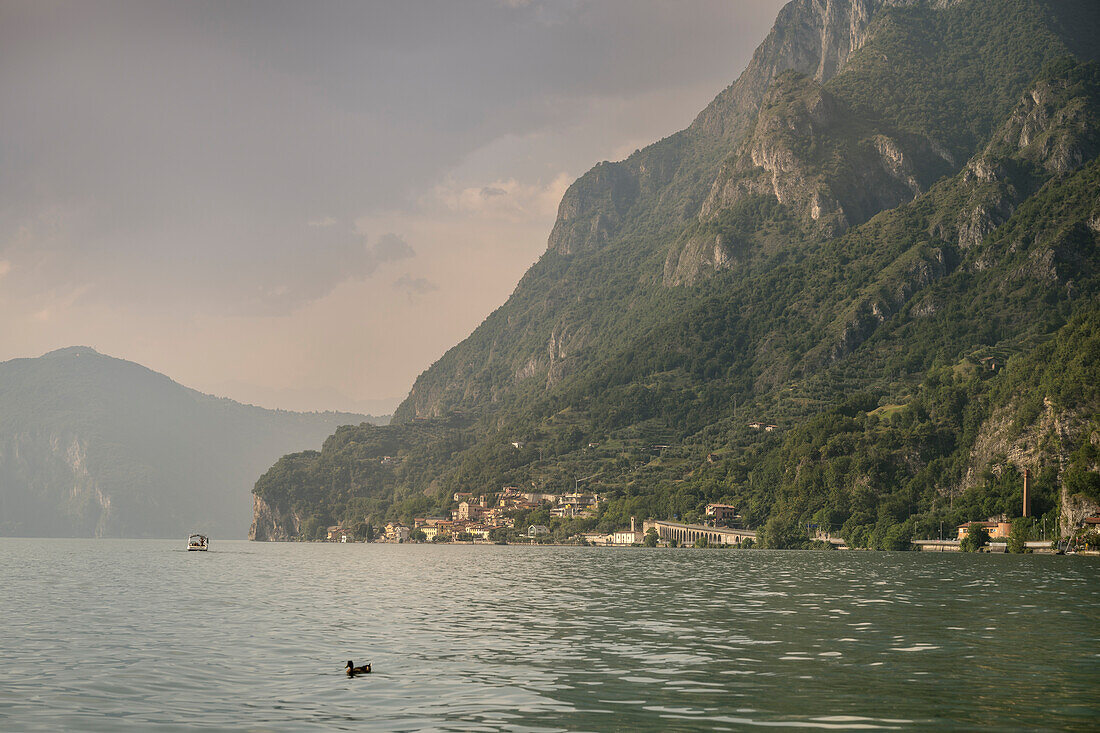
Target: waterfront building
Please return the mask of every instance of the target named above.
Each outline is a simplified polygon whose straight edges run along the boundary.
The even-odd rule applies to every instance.
[[[542,536],[548,535],[550,531],[548,527],[544,525],[530,525],[528,528],[528,538],[536,538]]]
[[[643,532],[637,529],[635,517],[631,517],[631,525],[629,530],[618,530],[613,533],[611,540],[611,544],[622,545],[627,545],[640,544],[644,540],[644,536]]]
[[[642,532],[633,530],[618,530],[612,534],[611,544],[622,545],[627,545],[640,544],[644,540],[644,536]]]
[[[326,537],[328,541],[345,543],[349,541],[349,538],[352,534],[350,530],[337,526],[327,527]]]
[[[401,523],[392,522],[385,525],[385,536],[388,541],[397,542],[404,542],[409,539],[410,529]]]
[[[1008,537],[1011,529],[1011,523],[1004,520],[992,520],[965,523],[958,526],[958,540],[963,540],[969,535],[970,525],[973,524],[983,525],[986,529],[988,534],[991,539]]]

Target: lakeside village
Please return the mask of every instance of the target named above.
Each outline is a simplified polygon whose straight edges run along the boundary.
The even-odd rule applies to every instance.
[[[567,537],[553,537],[547,524],[516,524],[517,517],[528,517],[533,512],[545,512],[552,520],[596,519],[605,500],[599,494],[577,492],[556,494],[524,491],[516,487],[504,487],[500,492],[476,496],[470,492],[457,492],[452,496],[456,506],[448,516],[415,517],[412,526],[393,521],[376,531],[369,523],[351,527],[337,525],[327,528],[326,539],[330,542],[368,542],[401,543],[416,542],[482,544],[559,544],[620,547],[639,546],[749,549],[758,546],[757,531],[744,528],[741,516],[731,504],[707,503],[701,525],[675,521],[646,519],[641,525],[631,516],[629,526],[610,532],[579,532]],[[1058,541],[1022,541],[1013,548],[1013,522],[1004,516],[958,525],[954,539],[912,540],[912,549],[936,552],[969,551],[1059,553],[1076,549],[1089,554],[1100,554],[1100,515],[1084,517],[1077,524],[1075,535],[1080,541],[1061,546]],[[849,549],[843,539],[810,525],[805,528],[813,547],[824,549]],[[1026,473],[1021,520],[1031,521]]]
[[[476,496],[471,492],[457,492],[452,496],[456,506],[448,516],[416,517],[411,526],[398,522],[390,522],[376,532],[369,524],[356,527],[332,526],[327,529],[327,540],[333,542],[350,542],[357,541],[398,543],[411,542],[501,543],[510,542],[548,543],[552,542],[550,526],[543,524],[516,525],[517,516],[526,516],[532,512],[544,510],[551,519],[595,519],[602,504],[606,502],[599,494],[575,492],[558,494],[524,491],[517,487],[505,487],[499,492]],[[584,532],[568,537],[567,544],[632,546],[645,543],[644,530],[638,528],[633,520],[631,528],[609,533]]]

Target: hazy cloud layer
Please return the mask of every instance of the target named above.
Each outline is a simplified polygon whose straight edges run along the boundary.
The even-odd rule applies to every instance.
[[[79,343],[147,364],[191,385],[213,391],[233,384],[231,396],[327,394],[325,405],[292,401],[274,406],[327,408],[335,402],[400,397],[423,369],[500,304],[544,247],[558,201],[568,183],[598,160],[618,158],[689,123],[696,112],[739,73],[774,18],[780,2],[511,1],[449,2],[32,2],[0,3],[0,360]]]

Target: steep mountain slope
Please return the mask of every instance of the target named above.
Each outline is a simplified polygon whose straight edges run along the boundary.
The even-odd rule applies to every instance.
[[[630,514],[691,516],[707,500],[735,500],[753,525],[815,523],[846,528],[860,544],[884,545],[889,527],[929,528],[934,522],[973,519],[984,507],[974,491],[1007,492],[1013,470],[1034,467],[1053,512],[1067,456],[1083,449],[1097,401],[1096,381],[1070,404],[1049,394],[1048,384],[1020,377],[1033,354],[1059,339],[1088,340],[1096,323],[1100,78],[1095,64],[1099,9],[1093,3],[1029,0],[795,2],[786,6],[745,72],[686,129],[617,163],[602,163],[576,182],[564,197],[546,254],[528,272],[506,303],[419,378],[386,432],[411,456],[449,440],[454,452],[429,475],[396,477],[371,506],[372,516],[405,514],[445,505],[447,490],[493,491],[503,484],[565,487],[583,475],[613,500],[598,522],[610,528]],[[256,486],[271,512],[350,518],[364,513],[346,497],[363,496],[357,471],[373,454],[337,455],[335,443],[295,464],[319,486],[341,485],[302,501],[277,466]],[[976,447],[979,436],[1022,403],[1048,406],[1011,422],[1024,433],[1039,419],[1071,424],[1061,448],[1048,447],[1007,468],[1003,455]],[[414,421],[451,415],[463,420],[430,440],[412,430]],[[376,430],[341,436],[341,444],[376,442]],[[767,436],[745,426],[760,419],[781,427]]]
[[[418,379],[394,420],[446,414],[451,409],[474,409],[519,389],[542,389],[602,358],[608,344],[663,324],[679,307],[659,285],[671,249],[679,248],[686,228],[719,214],[707,199],[729,186],[724,170],[744,154],[745,137],[761,127],[755,150],[765,172],[781,163],[779,197],[789,188],[807,191],[789,214],[813,210],[812,182],[827,175],[842,189],[866,192],[873,181],[851,180],[829,167],[824,152],[815,148],[823,136],[791,134],[803,147],[801,158],[791,156],[790,142],[767,135],[768,118],[758,120],[758,111],[774,79],[787,70],[809,76],[806,86],[821,86],[840,106],[829,116],[884,132],[884,140],[865,139],[860,146],[883,161],[874,168],[898,166],[900,198],[914,195],[904,161],[890,162],[900,141],[931,150],[944,161],[924,161],[919,183],[960,167],[1002,121],[1043,64],[1070,51],[1068,40],[1089,27],[1078,15],[1096,21],[1088,3],[1042,3],[1023,0],[947,3],[798,0],[789,4],[741,77],[706,109],[688,129],[636,153],[621,163],[600,163],[566,192],[545,255],[523,278],[508,302]],[[800,232],[764,227],[751,209],[765,197],[726,208],[726,218],[745,223],[745,234],[791,245],[834,231]],[[829,137],[835,161],[853,148]],[[843,131],[860,143],[858,125]],[[1065,16],[1076,20],[1071,31],[1062,28]],[[818,203],[829,207],[835,197],[826,194]],[[861,217],[875,212],[874,205],[862,207]],[[808,159],[818,170],[799,168]],[[847,126],[833,123],[830,133]]]
[[[132,362],[107,357],[85,347],[73,347],[32,359],[18,359],[0,363],[0,535],[38,536],[180,537],[193,530],[205,530],[217,537],[244,537],[249,521],[249,488],[257,474],[288,449],[319,442],[339,425],[373,418],[343,413],[294,413],[253,407],[195,392]]]

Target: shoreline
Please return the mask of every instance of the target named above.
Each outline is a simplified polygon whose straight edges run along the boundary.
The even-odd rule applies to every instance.
[[[485,541],[413,542],[336,542],[325,540],[246,540],[250,542],[267,543],[338,545],[427,546],[484,546],[521,547],[560,547],[606,549],[687,550],[712,550],[757,552],[768,548],[741,548],[730,546],[715,546],[699,548],[692,545],[647,547],[641,544],[592,544],[584,545],[575,543],[549,542],[532,543],[514,542],[501,543]],[[845,547],[828,550],[817,548],[769,550],[787,552],[860,552],[883,553],[889,552],[1008,555],[1059,555],[1052,548],[1030,548],[1028,553],[1009,553],[1003,543],[993,546],[986,546],[977,552],[964,553],[959,550],[957,541],[952,548],[945,541],[917,540],[910,550],[881,550]],[[1068,554],[1090,557],[1100,557],[1100,550],[1080,550]],[[935,543],[934,547],[950,547],[950,549],[922,549],[921,542]]]

